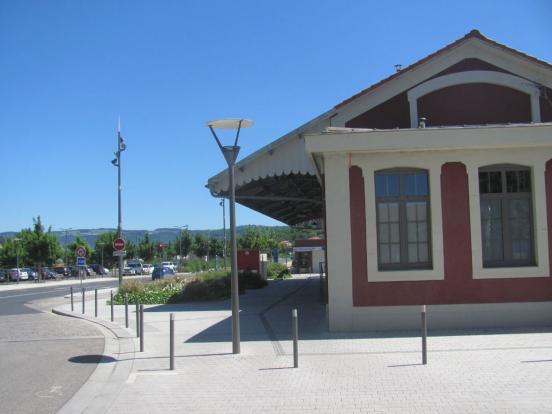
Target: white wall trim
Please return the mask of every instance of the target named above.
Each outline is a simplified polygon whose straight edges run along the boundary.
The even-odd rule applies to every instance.
[[[526,79],[516,76],[501,72],[491,71],[479,71],[468,71],[450,74],[431,79],[409,90],[407,93],[410,109],[410,113],[411,127],[415,129],[418,125],[418,113],[417,102],[419,98],[437,90],[456,85],[475,83],[484,83],[498,85],[511,88],[530,95],[532,122],[536,123],[541,121],[539,96],[540,98],[540,89],[532,82]]]

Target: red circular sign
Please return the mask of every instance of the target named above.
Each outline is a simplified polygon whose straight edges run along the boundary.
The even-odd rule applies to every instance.
[[[84,247],[80,246],[78,246],[75,251],[76,255],[76,256],[81,257],[85,257],[86,255],[86,251]]]
[[[115,250],[120,251],[124,250],[125,246],[125,241],[121,238],[117,238],[119,239],[115,239],[113,243],[113,246]]]

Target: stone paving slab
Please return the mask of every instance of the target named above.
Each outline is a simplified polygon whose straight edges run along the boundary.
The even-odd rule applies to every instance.
[[[231,355],[230,301],[145,307],[145,353],[118,354],[119,361],[133,360],[132,370],[107,412],[160,413],[184,412],[203,413],[252,412],[285,413],[313,412],[322,413],[483,413],[552,413],[552,330],[545,328],[514,332],[504,330],[431,332],[428,341],[428,365],[421,365],[421,341],[417,332],[377,333],[330,333],[325,330],[325,306],[319,302],[319,280],[312,276],[272,282],[269,287],[240,296],[241,354]],[[293,369],[291,334],[291,310],[298,307],[300,325],[299,368]],[[169,312],[176,314],[176,371],[169,371]],[[109,308],[102,299],[98,317],[109,320]],[[124,326],[123,306],[117,306],[115,324]],[[135,325],[134,306],[130,306],[129,334],[134,334]],[[94,314],[93,302],[86,303],[87,314]],[[428,309],[428,321],[431,328],[431,313]],[[81,307],[75,303],[76,314]],[[135,338],[135,350],[140,348]]]

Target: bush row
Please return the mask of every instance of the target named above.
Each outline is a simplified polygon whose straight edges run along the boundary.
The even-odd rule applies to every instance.
[[[154,304],[179,303],[198,301],[222,299],[230,297],[231,293],[231,281],[230,274],[224,270],[216,272],[205,272],[197,274],[193,279],[187,281],[182,277],[178,276],[165,278],[149,284],[144,284],[139,281],[125,281],[114,297],[114,304],[124,304],[124,293],[128,294],[129,303]],[[246,272],[238,275],[240,295],[247,289],[259,289],[269,284],[257,274]]]

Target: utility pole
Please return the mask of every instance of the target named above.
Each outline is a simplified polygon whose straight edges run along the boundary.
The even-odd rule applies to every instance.
[[[122,191],[121,176],[121,153],[126,149],[126,145],[121,135],[120,128],[120,118],[118,121],[117,146],[117,151],[113,154],[115,154],[116,158],[112,160],[112,164],[117,167],[118,171],[118,216],[117,239],[123,239],[122,224],[122,208],[121,195]],[[119,288],[122,283],[123,259],[123,255],[118,256],[119,278]]]

